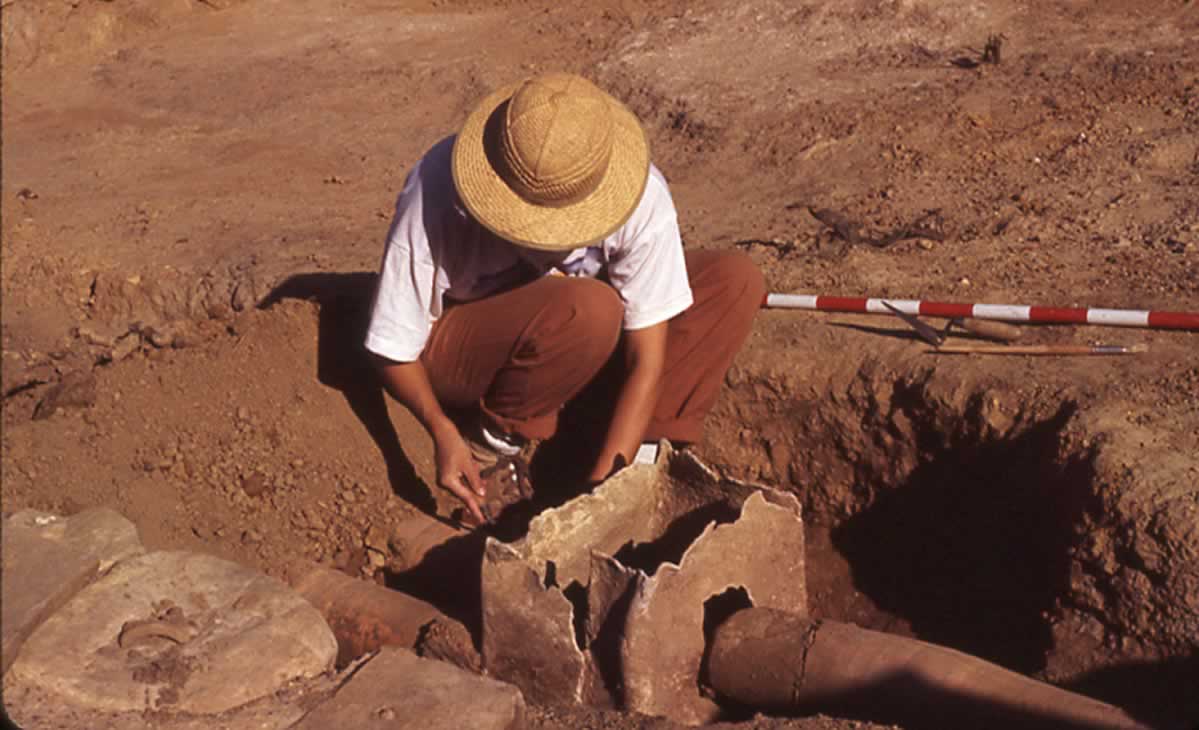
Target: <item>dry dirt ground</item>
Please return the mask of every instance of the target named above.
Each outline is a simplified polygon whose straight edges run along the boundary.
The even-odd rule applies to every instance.
[[[430,444],[406,412],[385,400],[363,365],[358,336],[394,198],[412,161],[455,127],[486,90],[539,69],[584,72],[639,113],[674,193],[689,247],[743,247],[761,264],[772,291],[1077,306],[1199,311],[1199,6],[1189,0],[1110,0],[1102,3],[947,0],[752,1],[600,0],[587,4],[453,0],[3,0],[3,514],[30,507],[67,513],[106,504],[135,520],[147,545],[212,552],[281,576],[296,558],[331,562],[353,572],[387,578],[392,528],[412,511],[449,508],[433,490]],[[1199,721],[1199,333],[1060,326],[1028,328],[1025,340],[1040,343],[1148,343],[1149,353],[1124,359],[930,356],[895,319],[765,311],[729,377],[700,453],[728,472],[795,490],[808,514],[813,612],[947,644],[1115,702],[1162,724]],[[929,235],[881,247],[845,242],[808,211],[829,208],[876,232],[920,222]],[[646,718],[535,707],[537,727],[666,727]],[[851,720],[758,721],[756,727],[853,727]],[[993,35],[1001,53],[983,54]]]

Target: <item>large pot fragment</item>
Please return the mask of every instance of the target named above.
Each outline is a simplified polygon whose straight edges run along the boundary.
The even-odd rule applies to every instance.
[[[802,519],[796,498],[767,487],[722,479],[688,453],[668,453],[656,465],[631,466],[590,493],[536,516],[524,538],[511,544],[488,540],[482,568],[484,665],[492,675],[518,685],[531,701],[609,705],[697,725],[718,716],[717,705],[700,692],[700,673],[705,651],[705,615],[722,610],[716,597],[739,594],[741,603],[806,614]],[[707,615],[709,625],[719,617]]]

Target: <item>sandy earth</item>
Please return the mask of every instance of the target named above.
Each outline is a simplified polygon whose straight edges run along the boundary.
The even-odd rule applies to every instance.
[[[412,161],[457,125],[486,90],[539,69],[586,73],[643,117],[658,164],[671,182],[688,246],[746,249],[761,264],[772,291],[1077,306],[1199,311],[1199,5],[1181,0],[1092,4],[899,0],[832,2],[605,1],[574,7],[545,2],[314,0],[3,0],[3,514],[30,507],[67,513],[108,504],[136,522],[147,545],[208,551],[282,576],[298,557],[385,579],[393,527],[416,510],[449,510],[443,494],[433,492],[430,444],[413,420],[374,387],[357,343],[393,200]],[[1148,343],[1149,353],[1124,359],[929,356],[895,319],[764,311],[713,415],[700,454],[730,473],[795,490],[808,513],[813,612],[954,646],[1109,700],[1162,723],[1199,720],[1199,333],[1056,326],[1025,329],[1028,343]],[[832,209],[876,233],[920,222],[928,235],[879,248],[840,239],[808,209]],[[659,720],[535,707],[535,727],[666,727]],[[761,719],[755,727],[853,727],[853,722],[819,718],[805,725]],[[1002,34],[1000,63],[981,63],[984,43]]]

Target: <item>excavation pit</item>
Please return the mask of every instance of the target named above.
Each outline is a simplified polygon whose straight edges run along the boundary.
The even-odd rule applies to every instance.
[[[1199,708],[1175,709],[1193,681],[1176,657],[1194,656],[1199,595],[1196,591],[1193,463],[1184,446],[1177,452],[1142,426],[1146,418],[1123,403],[1097,399],[1084,390],[1020,385],[972,374],[969,379],[923,366],[892,367],[869,361],[851,373],[765,371],[736,381],[726,403],[744,426],[739,443],[715,446],[712,456],[740,477],[764,480],[801,497],[805,518],[809,603],[812,618],[836,620],[950,647],[1154,717],[1185,717]]]
[[[852,566],[855,586],[886,612],[901,617],[918,637],[975,654],[1025,673],[1042,670],[1053,642],[1047,617],[1070,588],[1070,551],[1077,543],[1090,482],[1085,462],[1059,448],[1069,408],[1009,435],[979,434],[976,441],[957,444],[925,444],[915,467],[899,484],[875,486],[877,497],[861,511],[831,530],[831,542]]]
[[[802,497],[809,530],[809,575],[813,616],[844,620],[953,647],[1025,673],[1044,670],[1055,643],[1050,620],[1071,590],[1071,560],[1081,543],[1101,485],[1096,473],[1095,449],[1078,438],[1079,407],[1074,401],[1024,403],[1012,394],[981,387],[940,389],[925,379],[862,380],[846,396],[830,398],[803,411],[805,418],[774,435],[768,425],[763,434],[778,474],[780,454],[788,458],[784,468],[794,491]]]

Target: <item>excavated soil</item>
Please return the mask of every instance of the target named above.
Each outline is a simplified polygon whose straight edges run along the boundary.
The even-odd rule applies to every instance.
[[[1114,0],[1102,4],[895,0],[836,2],[609,0],[583,5],[459,0],[3,0],[3,455],[2,512],[113,507],[135,521],[148,547],[201,550],[283,576],[296,559],[319,560],[381,581],[396,560],[391,531],[416,510],[448,512],[447,498],[434,490],[430,443],[417,424],[377,388],[363,362],[359,337],[394,198],[412,161],[455,127],[486,90],[538,69],[581,71],[623,99],[644,119],[657,162],[671,182],[687,246],[746,249],[764,269],[771,291],[1073,306],[1199,311],[1199,8],[1190,0]],[[764,310],[711,418],[699,454],[728,473],[793,490],[806,508],[812,612],[949,645],[1115,703],[1158,723],[1199,721],[1199,333],[1070,326],[1026,327],[1027,343],[1147,343],[1148,353],[1122,358],[958,357],[928,354],[897,319]],[[532,708],[533,727],[667,728],[665,721],[581,708]],[[919,224],[925,236],[877,246],[840,237],[809,210],[833,209],[874,236]],[[862,727],[849,719],[758,720],[737,727]]]

